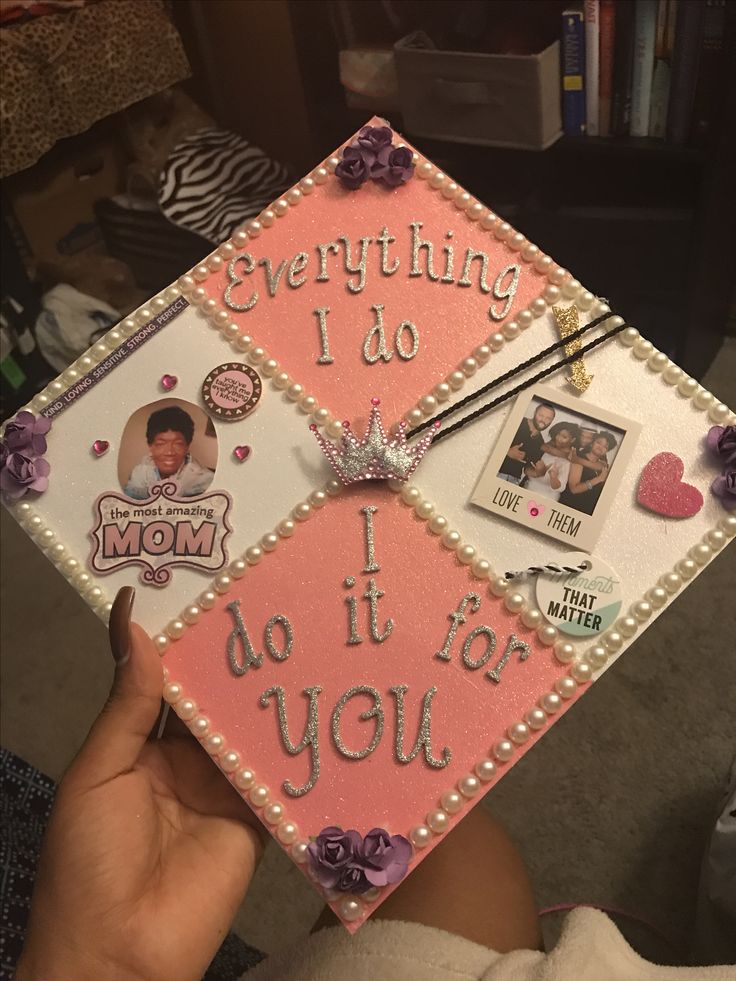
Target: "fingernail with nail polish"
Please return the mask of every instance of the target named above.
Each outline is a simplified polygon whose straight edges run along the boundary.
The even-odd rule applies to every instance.
[[[129,658],[131,645],[130,624],[132,609],[135,597],[135,588],[126,585],[119,590],[112,607],[109,620],[109,637],[112,656],[118,666],[126,663]]]

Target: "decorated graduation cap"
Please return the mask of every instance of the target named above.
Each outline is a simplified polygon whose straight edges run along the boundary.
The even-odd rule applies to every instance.
[[[103,621],[120,586],[138,584],[136,616],[153,637],[165,667],[164,698],[350,931],[354,931],[541,737],[679,595],[734,534],[734,415],[555,261],[415,150],[382,120],[374,119],[258,217],[102,338],[4,426],[0,481],[5,505]],[[172,405],[188,413],[194,432],[183,443],[174,426],[147,443],[146,419]]]

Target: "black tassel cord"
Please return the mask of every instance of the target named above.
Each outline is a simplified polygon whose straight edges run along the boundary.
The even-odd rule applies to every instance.
[[[574,342],[585,333],[595,328],[616,315],[611,311],[591,321],[510,370],[431,418],[424,421],[410,431],[409,439],[487,394],[494,389],[521,374],[558,350]],[[526,389],[577,360],[618,334],[629,326],[623,321],[594,340],[582,345],[579,350],[552,364],[528,379],[462,418],[447,428],[438,432],[433,441],[433,445],[511,399]]]

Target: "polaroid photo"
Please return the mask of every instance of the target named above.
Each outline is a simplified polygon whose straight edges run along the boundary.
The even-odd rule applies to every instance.
[[[471,497],[471,502],[487,510],[586,551],[594,547],[629,460],[641,428],[640,424],[545,386],[537,386],[519,396]]]

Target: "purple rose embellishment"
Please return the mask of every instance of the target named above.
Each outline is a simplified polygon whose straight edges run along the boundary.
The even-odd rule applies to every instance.
[[[400,835],[391,835],[382,828],[374,828],[363,838],[356,830],[344,831],[338,827],[331,826],[324,829],[308,847],[309,858],[314,877],[324,889],[336,889],[343,892],[362,893],[374,886],[384,886],[396,883],[406,875],[413,848],[406,838]]]
[[[389,126],[366,126],[361,129],[353,143],[346,147],[343,151],[341,160],[335,169],[335,175],[348,190],[356,190],[369,178],[375,181],[381,181],[389,187],[399,187],[411,178],[414,172],[413,154],[409,148],[404,146],[395,147],[392,143],[393,133]]]
[[[376,828],[366,834],[361,849],[361,856],[366,878],[371,886],[383,886],[396,883],[405,877],[412,852],[412,847],[408,839],[400,835],[390,835],[384,829]]]
[[[4,438],[8,451],[12,452],[22,450],[30,451],[32,456],[41,456],[46,452],[47,446],[45,436],[51,428],[51,422],[43,417],[36,418],[33,414],[27,411],[20,411],[6,426]]]
[[[371,888],[371,883],[367,878],[366,873],[362,867],[351,863],[343,869],[336,887],[339,891],[355,893],[362,893]]]
[[[727,470],[719,477],[714,480],[711,486],[712,493],[721,500],[722,505],[728,510],[732,510],[736,509],[736,467],[730,470]]]
[[[0,488],[9,500],[20,499],[29,489],[41,493],[47,489],[50,466],[46,460],[40,457],[34,457],[22,452],[10,452],[7,457],[0,473]]]
[[[361,129],[353,146],[357,146],[363,153],[365,161],[370,167],[382,149],[391,147],[393,136],[392,130],[387,126],[376,127],[366,126]]]
[[[342,883],[349,889],[348,878],[343,876],[354,863],[354,859],[361,844],[361,835],[356,830],[343,831],[340,827],[331,826],[322,830],[315,840],[308,845],[308,851],[311,867],[319,884],[326,889],[343,888]]]
[[[707,435],[706,440],[708,448],[719,457],[724,468],[722,475],[716,478],[711,485],[711,490],[714,495],[721,500],[722,505],[728,510],[736,510],[736,426],[712,426]]]
[[[708,448],[722,459],[724,465],[736,465],[736,426],[720,426],[716,425],[711,427],[706,438]]]
[[[358,147],[350,146],[344,150],[342,158],[335,169],[335,174],[346,188],[350,190],[356,190],[369,178],[369,167],[366,162],[362,151]]]
[[[392,147],[388,146],[380,151],[374,164],[371,169],[371,175],[374,180],[382,180],[391,187],[397,187],[409,180],[413,176],[414,166],[412,158],[412,152],[406,147]]]
[[[0,489],[8,500],[17,500],[29,490],[41,493],[47,489],[50,466],[43,458],[47,445],[45,437],[51,427],[51,422],[43,417],[36,417],[28,411],[22,411],[6,424],[4,436],[0,443]]]

